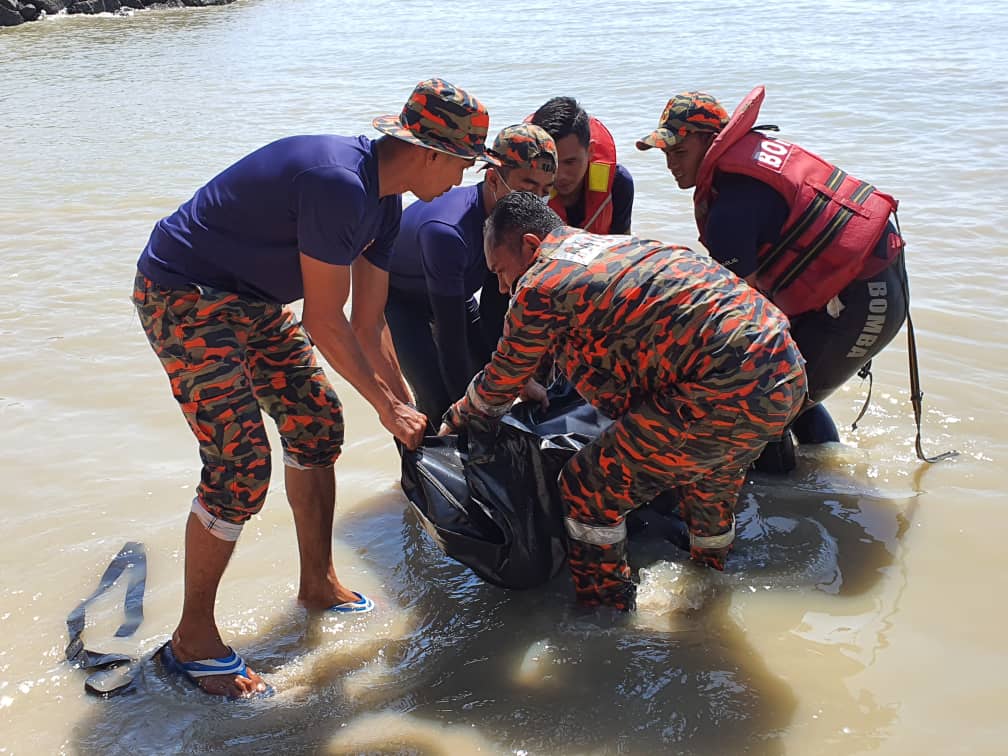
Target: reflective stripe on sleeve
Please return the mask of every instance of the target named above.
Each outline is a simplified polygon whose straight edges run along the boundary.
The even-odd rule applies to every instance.
[[[482,372],[477,378],[472,381],[469,386],[466,393],[466,398],[473,410],[480,414],[491,417],[498,418],[507,413],[513,401],[513,399],[503,404],[497,405],[489,404],[480,397],[478,387],[483,377]]]
[[[700,536],[690,532],[690,547],[701,549],[720,549],[725,548],[731,545],[735,538],[735,519],[733,514],[731,528],[725,533],[709,536]]]
[[[575,540],[596,545],[610,545],[621,542],[627,538],[627,531],[625,520],[621,520],[618,524],[609,526],[600,526],[588,525],[569,518],[565,518],[565,527],[570,537]]]

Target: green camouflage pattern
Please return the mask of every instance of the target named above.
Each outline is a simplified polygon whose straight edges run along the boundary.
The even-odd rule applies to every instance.
[[[373,124],[376,129],[393,137],[448,154],[466,158],[482,158],[485,151],[485,142],[489,125],[489,116],[484,104],[463,90],[441,79],[434,78],[418,82],[399,116],[386,115],[374,119]]]
[[[635,143],[639,150],[646,150],[654,147],[664,149],[674,146],[690,133],[699,132],[719,133],[729,121],[728,113],[715,97],[702,92],[691,91],[681,93],[669,100],[661,116],[658,128]]]

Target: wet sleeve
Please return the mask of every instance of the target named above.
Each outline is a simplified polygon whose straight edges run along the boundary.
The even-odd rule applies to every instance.
[[[437,221],[431,221],[421,225],[417,233],[417,237],[422,265],[428,292],[442,296],[454,296],[467,297],[472,293],[465,290],[465,273],[470,252],[459,231],[455,226]]]
[[[718,193],[709,213],[705,230],[707,248],[713,258],[742,278],[752,275],[758,265],[758,252],[764,245],[776,243],[788,214],[788,206],[782,195],[768,185],[756,179],[738,174],[720,174],[714,185]]]
[[[437,356],[442,377],[452,399],[460,398],[464,393],[469,382],[480,366],[474,365],[468,340],[470,311],[467,305],[467,298],[462,296],[446,296],[430,293],[429,298],[433,314],[435,342],[437,347]]]
[[[509,295],[500,292],[496,274],[488,271],[483,284],[479,300],[479,319],[482,342],[481,346],[482,364],[488,363],[502,335],[504,323],[509,302]]]
[[[355,233],[363,217],[366,200],[366,192],[359,176],[350,170],[337,166],[325,166],[302,172],[294,179],[294,189],[296,201],[298,243],[300,251],[309,256],[327,263],[337,265],[350,265],[356,256]]]
[[[392,253],[395,241],[399,233],[402,208],[400,195],[392,195],[381,200],[383,207],[383,217],[380,231],[373,244],[365,251],[363,256],[370,262],[382,270],[388,272],[390,268]]]
[[[615,234],[626,234],[630,232],[632,220],[632,211],[634,196],[634,185],[632,177],[628,170],[618,163],[612,189],[613,205],[613,217],[610,233]]]
[[[448,410],[444,419],[452,426],[458,427],[467,423],[470,415],[475,414],[492,417],[499,417],[506,413],[528,379],[532,377],[555,340],[561,337],[568,327],[566,314],[558,310],[552,300],[551,292],[535,285],[521,287],[511,301],[502,338],[489,364],[470,383],[465,395]]]

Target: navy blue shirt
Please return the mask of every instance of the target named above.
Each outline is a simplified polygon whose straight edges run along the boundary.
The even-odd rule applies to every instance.
[[[618,234],[629,233],[631,227],[634,192],[634,185],[632,177],[628,170],[622,165],[617,163],[611,192],[612,196],[613,218],[610,228],[604,233],[611,234]],[[583,191],[574,205],[566,206],[567,215],[566,224],[572,226],[580,228],[585,220],[585,196]]]
[[[473,186],[456,187],[430,202],[416,201],[403,210],[400,233],[393,247],[389,268],[391,288],[444,296],[470,296],[482,286],[488,270],[485,262],[483,242],[483,226],[487,216],[482,199],[483,182]]]
[[[374,265],[386,270],[402,212],[399,194],[379,198],[377,143],[363,136],[306,135],[280,139],[246,156],[201,187],[187,203],[157,223],[137,264],[140,271],[155,283],[168,288],[182,288],[196,284],[286,304],[304,297],[299,252],[329,264],[348,266],[361,253]]]
[[[768,184],[743,174],[717,173],[713,181],[716,198],[710,208],[704,231],[706,245],[712,257],[740,277],[744,278],[754,273],[758,266],[757,253],[763,245],[776,243],[789,214],[789,208],[783,196]]]

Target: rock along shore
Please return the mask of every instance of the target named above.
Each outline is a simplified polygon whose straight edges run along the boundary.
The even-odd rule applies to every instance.
[[[42,18],[46,15],[52,15],[65,11],[70,14],[92,14],[105,12],[116,13],[128,8],[141,9],[154,6],[167,7],[202,7],[229,4],[235,0],[0,0],[0,26],[12,26]]]

